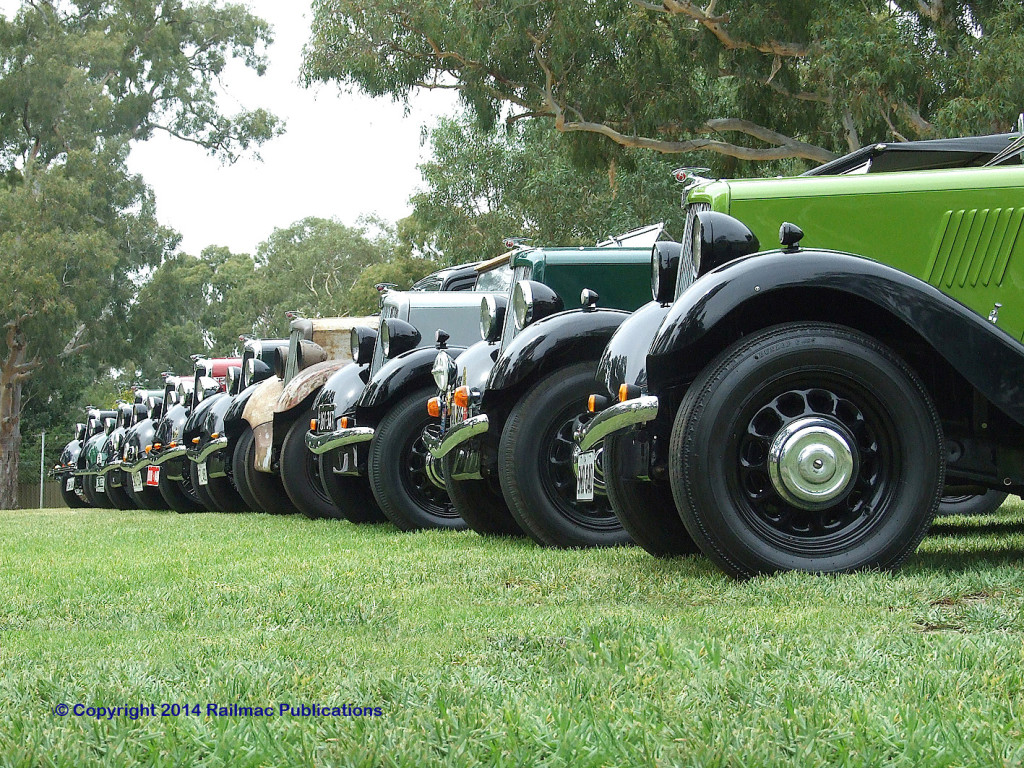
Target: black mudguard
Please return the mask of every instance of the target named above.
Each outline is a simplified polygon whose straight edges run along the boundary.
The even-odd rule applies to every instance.
[[[369,377],[369,364],[360,365],[353,363],[338,370],[329,377],[321,389],[313,403],[313,412],[319,416],[321,407],[330,404],[334,404],[335,422],[339,418],[352,412],[363,393]]]
[[[647,393],[647,371],[646,367],[647,353],[662,324],[669,313],[671,305],[664,305],[657,302],[650,302],[639,309],[623,322],[611,337],[599,362],[595,392],[616,399],[620,385],[624,383],[638,386],[643,393]]]
[[[465,384],[471,388],[482,391],[486,388],[488,380],[498,355],[499,347],[497,343],[482,341],[471,346],[455,358],[458,375],[459,385]]]
[[[434,385],[431,370],[438,351],[435,347],[422,347],[402,354],[386,363],[369,382],[357,404],[357,411],[377,411],[387,407],[416,387]],[[448,351],[454,358],[465,349],[461,347],[449,347]]]
[[[615,331],[631,313],[608,309],[578,309],[552,315],[528,326],[506,346],[495,363],[487,384],[487,390],[492,393],[511,389],[523,382],[535,379],[547,371],[570,362],[597,360]]]
[[[987,399],[1020,424],[1024,424],[1024,344],[926,282],[888,266],[855,255],[832,251],[806,250],[791,253],[775,251],[739,259],[700,278],[673,305],[651,347],[646,365],[653,390],[692,379],[715,355],[731,343],[741,318],[758,318],[761,327],[797,319],[833,320],[853,326],[871,321],[862,311],[854,317],[846,309],[851,306],[878,308],[874,315],[893,319],[915,333]],[[759,309],[772,306],[772,313]],[[787,308],[781,317],[777,308]]]
[[[229,396],[225,393],[221,392],[206,398],[195,407],[189,415],[184,426],[182,435],[186,445],[191,445],[191,439],[201,436],[205,424],[211,411],[221,405],[221,416],[226,409]],[[210,431],[222,431],[218,428]]]
[[[237,438],[248,425],[243,418],[243,414],[249,399],[255,392],[261,382],[256,382],[245,389],[240,393],[232,397],[223,417],[225,431],[231,440]]]

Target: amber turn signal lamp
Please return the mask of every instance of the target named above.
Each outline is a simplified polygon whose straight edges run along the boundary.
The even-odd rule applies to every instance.
[[[454,391],[453,400],[455,405],[462,408],[466,408],[469,406],[470,396],[470,390],[468,386],[460,386]]]
[[[588,399],[588,411],[591,413],[597,413],[605,409],[608,405],[608,398],[597,394],[591,394]]]
[[[162,446],[163,445],[159,443],[155,443],[154,445],[153,443],[153,450],[160,450]]]
[[[430,416],[434,418],[439,418],[441,409],[440,406],[440,398],[434,397],[427,400],[427,411]]]
[[[354,426],[354,421],[348,417],[342,417],[340,420],[340,429],[349,429],[350,425]]]
[[[211,434],[211,438],[214,439],[218,439],[220,435],[220,433],[215,432]]]
[[[200,438],[198,437],[192,439],[192,444],[194,445],[198,445],[200,441]]]
[[[315,419],[311,419],[309,424],[310,428],[310,431],[315,431],[317,427],[317,420]]]
[[[619,387],[618,394],[618,398],[620,402],[622,402],[639,397],[641,393],[639,388],[635,385],[624,383]]]

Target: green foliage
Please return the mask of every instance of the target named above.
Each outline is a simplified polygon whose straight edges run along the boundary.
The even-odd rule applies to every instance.
[[[52,510],[0,513],[2,601],[0,605],[0,697],[6,704],[0,736],[0,765],[159,765],[258,768],[265,766],[715,766],[1015,766],[1024,760],[1020,714],[1024,581],[1019,554],[1024,544],[1024,507],[1016,500],[995,517],[941,520],[901,572],[824,577],[795,574],[731,582],[702,557],[658,560],[635,548],[560,551],[463,532],[398,533],[392,528],[284,516]],[[205,703],[242,706],[313,705],[382,707],[381,717],[205,716]],[[54,707],[80,703],[101,706],[200,703],[203,715],[95,718],[54,715]]]
[[[874,141],[1009,130],[1019,110],[1024,60],[1024,11],[1018,0],[795,0],[720,0],[707,4],[634,0],[500,0],[483,4],[430,0],[410,5],[393,0],[315,0],[312,38],[304,66],[306,81],[338,81],[372,95],[404,99],[417,88],[455,88],[480,125],[489,129],[501,119],[543,118],[574,138],[580,151],[606,162],[617,155],[616,145],[675,153],[712,152],[741,161],[736,166],[713,158],[713,170],[736,175],[772,172],[751,164],[796,157],[816,162]],[[609,137],[612,141],[586,142],[584,135]]]
[[[441,120],[431,134],[431,158],[420,166],[425,188],[413,195],[414,214],[401,223],[400,234],[411,241],[418,251],[435,255],[448,265],[490,258],[502,252],[505,237],[529,237],[542,244],[557,245],[593,244],[609,236],[658,221],[677,223],[680,218],[679,189],[671,177],[672,160],[635,150],[624,151],[607,167],[582,167],[569,146],[550,125],[539,123],[486,133],[467,118]]]

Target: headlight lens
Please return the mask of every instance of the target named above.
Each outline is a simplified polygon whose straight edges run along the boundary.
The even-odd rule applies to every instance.
[[[451,382],[457,373],[454,361],[448,353],[440,351],[435,358],[431,371],[436,386],[442,392],[447,390]]]
[[[504,321],[507,299],[503,298],[499,301],[497,297],[490,295],[485,295],[481,301],[480,320],[480,327],[481,337],[484,341],[491,342],[497,341],[501,334],[501,329]]]
[[[703,227],[698,217],[693,223],[691,247],[691,257],[693,265],[693,270],[694,280],[700,273],[701,258],[703,238]]]
[[[514,319],[517,329],[521,330],[532,321],[533,307],[533,302],[532,287],[528,281],[519,281],[513,292],[513,307]]]
[[[359,363],[359,353],[360,341],[359,334],[356,328],[352,328],[350,332],[350,355],[353,361]]]
[[[245,362],[243,374],[243,383],[246,388],[252,383],[255,373],[255,358],[250,357]]]

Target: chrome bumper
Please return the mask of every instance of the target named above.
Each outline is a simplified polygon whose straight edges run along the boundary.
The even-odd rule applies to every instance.
[[[368,427],[352,427],[322,434],[316,434],[312,432],[307,432],[305,439],[308,448],[314,455],[320,455],[329,451],[352,444],[370,441],[373,437],[375,432],[374,428]]]
[[[643,396],[611,406],[596,414],[594,418],[576,432],[575,437],[580,451],[589,451],[599,442],[612,433],[637,424],[649,422],[657,416],[659,407],[657,396]]]
[[[486,433],[489,428],[488,416],[484,413],[469,418],[457,425],[452,427],[443,435],[439,437],[434,434],[424,431],[423,438],[432,456],[436,459],[442,458],[463,443],[479,435]]]
[[[122,468],[120,462],[112,464],[108,464],[97,470],[96,474],[106,475],[115,470],[121,470]]]
[[[146,456],[133,462],[123,461],[119,467],[129,475],[135,472],[140,471],[147,467],[151,464],[149,457]]]
[[[183,446],[178,446],[162,450],[158,456],[149,455],[148,464],[158,466],[163,464],[171,460],[183,457],[186,453],[186,448]]]
[[[200,463],[205,461],[215,452],[226,449],[228,443],[228,439],[225,435],[211,440],[207,444],[197,449],[186,449],[187,458],[196,463]]]

